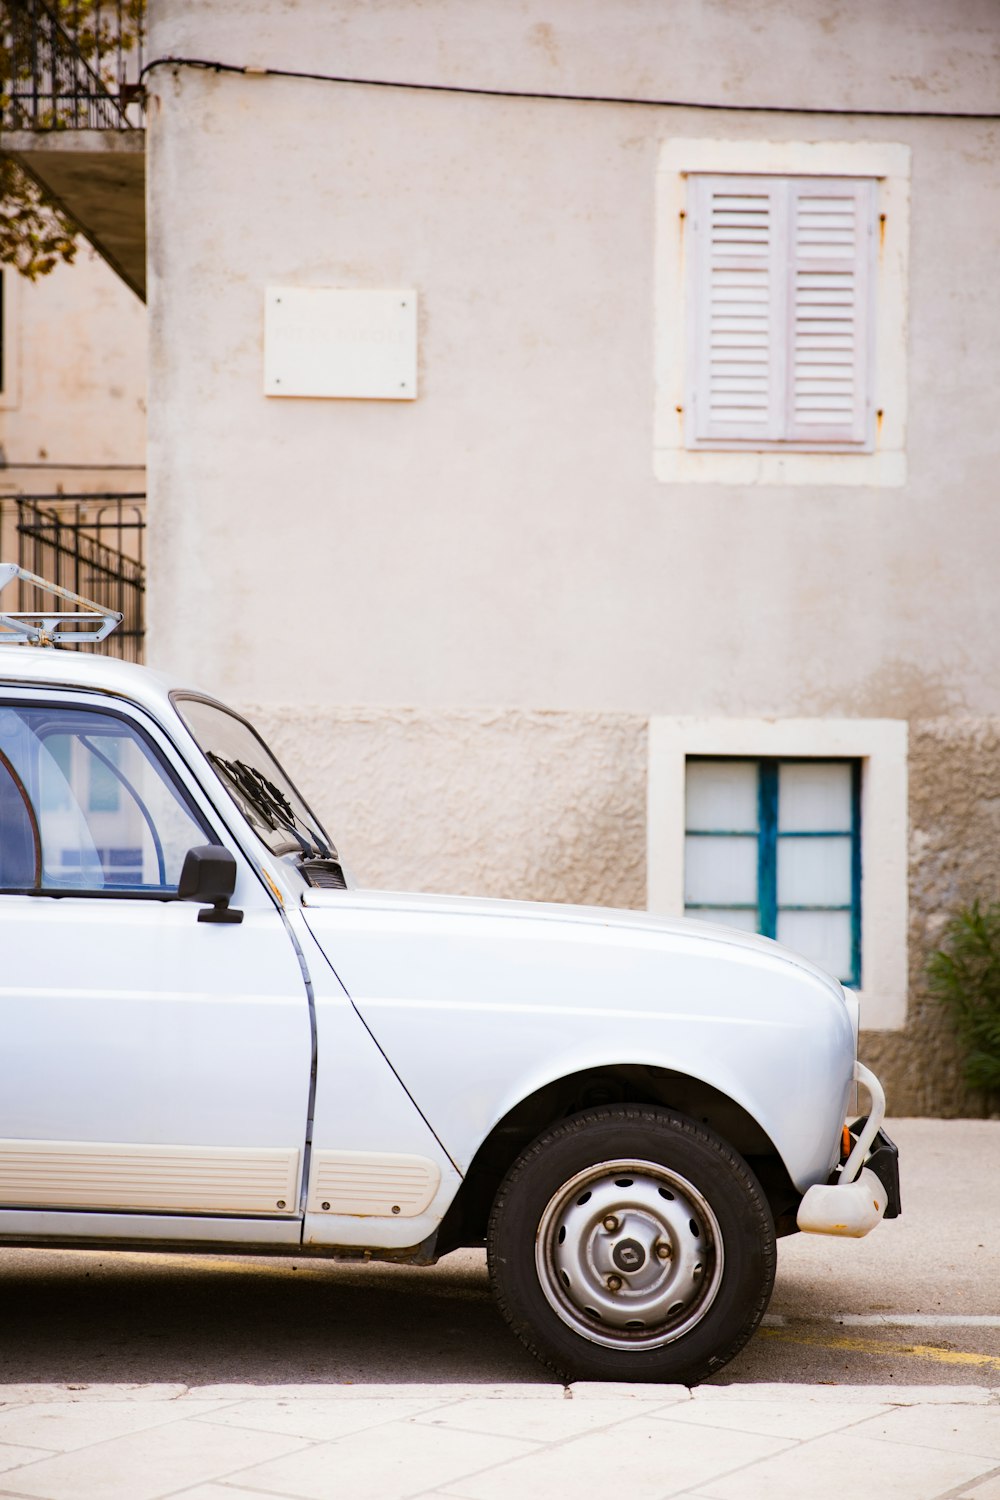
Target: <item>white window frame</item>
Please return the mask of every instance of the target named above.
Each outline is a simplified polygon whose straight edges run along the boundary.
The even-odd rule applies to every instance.
[[[861,840],[862,877],[861,892],[862,953],[860,999],[863,1028],[897,1030],[905,1026],[907,1013],[908,833],[907,770],[908,726],[905,720],[730,719],[653,717],[649,722],[647,816],[647,906],[650,912],[672,917],[684,916],[685,781],[687,757],[859,759],[862,763]]]
[[[722,141],[672,139],[661,146],[657,184],[654,470],[657,478],[666,483],[688,483],[900,486],[905,482],[907,274],[908,269],[910,148],[895,143]],[[688,411],[691,361],[688,279],[690,246],[687,231],[689,179],[699,175],[872,180],[876,193],[876,239],[872,294],[874,324],[869,399],[874,423],[863,444],[834,452],[829,444],[783,443],[758,446],[693,443]]]

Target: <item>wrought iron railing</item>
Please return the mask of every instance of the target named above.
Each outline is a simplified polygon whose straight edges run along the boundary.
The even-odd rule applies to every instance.
[[[143,125],[141,92],[137,86],[143,63],[145,0],[4,0],[0,9],[3,21],[2,125],[7,130],[130,129]]]
[[[43,496],[14,496],[0,500],[0,559],[15,561],[29,571],[124,615],[123,623],[98,647],[78,646],[78,650],[94,649],[130,661],[143,661],[145,630],[145,569],[143,560],[145,521],[145,494],[138,493]],[[45,602],[32,587],[19,582],[17,610],[45,608]]]

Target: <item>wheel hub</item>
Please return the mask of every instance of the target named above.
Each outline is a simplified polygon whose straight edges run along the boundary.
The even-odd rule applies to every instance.
[[[724,1252],[718,1222],[709,1204],[691,1183],[655,1163],[631,1160],[600,1163],[578,1174],[553,1196],[542,1215],[536,1242],[536,1265],[543,1292],[564,1322],[591,1341],[611,1347],[655,1347],[678,1338],[700,1321],[715,1298],[721,1279]]]
[[[628,1273],[635,1273],[641,1269],[647,1258],[647,1253],[638,1240],[629,1238],[622,1240],[615,1244],[612,1253],[612,1258],[616,1266],[622,1271]]]

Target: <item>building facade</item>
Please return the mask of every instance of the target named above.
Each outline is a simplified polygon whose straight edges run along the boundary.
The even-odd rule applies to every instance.
[[[58,503],[59,495],[93,495],[145,491],[146,359],[146,314],[142,303],[84,241],[71,265],[60,265],[33,283],[8,266],[0,269],[0,498],[27,495]],[[5,557],[16,542],[5,535]]]
[[[146,77],[150,344],[150,658],[255,711],[364,882],[679,911],[772,933],[861,989],[864,1057],[885,1076],[894,1112],[972,1111],[946,1023],[924,989],[923,964],[955,905],[999,891],[1000,686],[992,658],[998,521],[993,482],[998,299],[992,263],[1000,210],[996,165],[1000,16],[980,0],[831,9],[820,1],[751,8],[722,0],[466,4],[151,0]]]
[[[0,346],[0,558],[119,610],[125,616],[110,650],[133,660],[143,657],[143,565],[145,526],[146,316],[143,304],[84,240],[72,264],[59,266],[34,283],[7,265],[0,270],[4,333]],[[16,584],[3,595],[4,609],[37,608],[45,602],[26,584]]]

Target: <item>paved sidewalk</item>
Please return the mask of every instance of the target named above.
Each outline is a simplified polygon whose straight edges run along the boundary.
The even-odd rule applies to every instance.
[[[1000,1390],[951,1386],[897,1388],[770,1385],[686,1388],[578,1384],[566,1390],[556,1385],[257,1386],[0,1386],[0,1496],[56,1500],[418,1500],[549,1500],[627,1495],[630,1500],[839,1500],[854,1487],[888,1500],[1000,1500]]]

